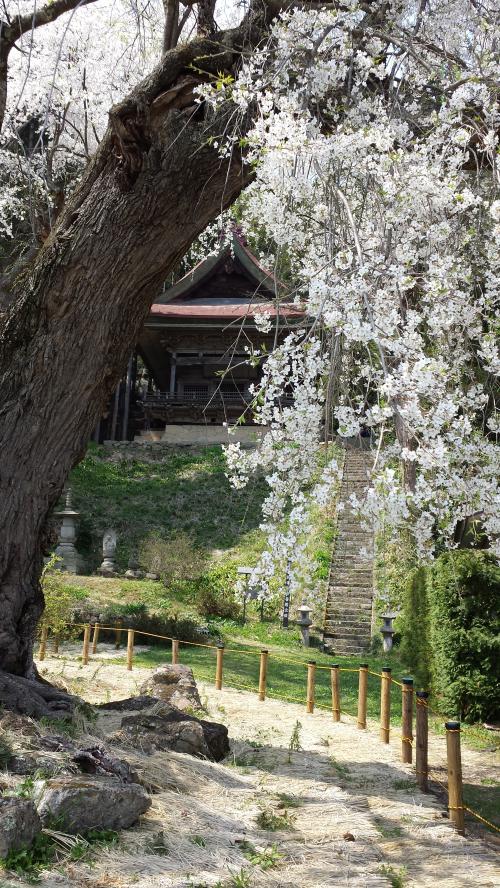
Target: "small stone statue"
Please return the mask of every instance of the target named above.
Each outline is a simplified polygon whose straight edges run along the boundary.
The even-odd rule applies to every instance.
[[[76,520],[80,513],[72,509],[71,489],[68,488],[65,501],[65,508],[55,514],[62,519],[58,542],[55,553],[62,560],[59,565],[59,569],[76,574],[80,572],[82,566],[80,557],[75,547],[76,533]]]
[[[116,576],[116,563],[115,559],[117,542],[117,537],[116,532],[112,529],[108,529],[103,536],[103,545],[102,549],[103,553],[103,560],[98,572],[104,576]]]

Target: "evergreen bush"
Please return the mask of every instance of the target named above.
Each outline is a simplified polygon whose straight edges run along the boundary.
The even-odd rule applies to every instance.
[[[433,693],[442,699],[443,707],[449,712],[469,721],[495,719],[500,714],[500,568],[495,558],[488,551],[462,550],[441,555],[428,571],[429,639],[432,652],[431,668]]]
[[[487,552],[475,550],[460,550],[443,554],[429,567],[422,566],[412,572],[405,585],[403,597],[403,612],[398,623],[402,634],[401,651],[402,659],[415,677],[417,685],[424,688],[430,688],[442,712],[471,722],[498,718],[500,711],[500,569],[494,556]]]
[[[401,634],[400,648],[402,660],[409,669],[414,677],[416,686],[425,689],[430,688],[431,680],[430,662],[431,658],[429,635],[429,606],[427,582],[428,578],[426,566],[421,566],[412,570],[403,584],[402,613],[396,624],[397,628]]]

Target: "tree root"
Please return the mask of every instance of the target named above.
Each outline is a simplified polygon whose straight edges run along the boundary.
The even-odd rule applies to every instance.
[[[7,710],[35,718],[47,717],[52,718],[58,718],[72,716],[76,707],[80,701],[78,697],[72,695],[45,682],[10,674],[5,672],[0,672],[0,706]]]

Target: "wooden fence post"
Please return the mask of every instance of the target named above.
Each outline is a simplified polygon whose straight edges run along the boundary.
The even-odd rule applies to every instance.
[[[416,751],[415,760],[417,780],[419,787],[422,792],[428,792],[428,707],[427,702],[429,694],[425,691],[416,691]]]
[[[340,686],[339,665],[335,664],[331,666],[331,683],[332,705],[332,713],[334,721],[339,722],[340,720]]]
[[[402,678],[402,747],[401,756],[404,763],[412,763],[413,724],[413,678]]]
[[[48,635],[48,629],[45,625],[41,630],[40,638],[40,642],[38,654],[38,659],[43,660],[45,659],[47,639]]]
[[[381,688],[380,724],[380,740],[388,745],[390,738],[390,723],[391,701],[391,686],[392,682],[391,667],[382,667]]]
[[[100,625],[97,621],[94,626],[93,638],[92,643],[92,654],[95,654],[97,651],[97,647],[100,628]]]
[[[357,725],[359,729],[366,729],[367,697],[368,664],[360,664],[359,669],[358,701],[358,708]]]
[[[462,775],[461,762],[460,735],[460,722],[456,721],[450,721],[445,723],[446,733],[447,757],[448,783],[448,801],[449,817],[456,829],[460,834],[464,834],[464,820],[465,814],[463,804]]]
[[[133,667],[134,641],[134,630],[129,628],[127,635],[127,670],[131,671]]]
[[[218,644],[216,651],[216,671],[215,686],[217,690],[222,690],[223,671],[224,644]]]
[[[310,714],[314,712],[315,696],[315,681],[316,661],[309,661],[307,664],[307,674],[306,711]]]
[[[85,624],[84,629],[84,633],[82,649],[82,661],[83,665],[87,665],[89,660],[89,648],[90,640],[91,628],[90,624]]]
[[[259,684],[259,700],[264,702],[266,694],[267,674],[268,654],[268,650],[261,650],[260,657]]]
[[[177,639],[172,639],[172,664],[178,664],[179,662],[179,640]]]
[[[121,646],[121,637],[123,621],[119,618],[117,621],[117,626],[115,630],[115,649],[118,650]]]

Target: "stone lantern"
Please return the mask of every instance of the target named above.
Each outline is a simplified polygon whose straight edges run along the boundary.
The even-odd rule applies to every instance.
[[[297,622],[300,628],[302,637],[302,643],[304,647],[309,647],[310,641],[310,636],[309,632],[312,621],[310,617],[312,609],[306,603],[302,603],[298,609],[299,617]]]
[[[392,650],[393,644],[393,638],[395,631],[393,627],[393,622],[398,613],[395,612],[387,612],[382,615],[383,624],[380,630],[383,637],[383,651],[387,653]]]
[[[81,568],[81,560],[75,547],[76,533],[76,520],[80,514],[72,508],[71,489],[68,488],[65,501],[65,508],[54,514],[62,519],[57,546],[54,553],[61,559],[60,569],[75,574],[79,572]]]

